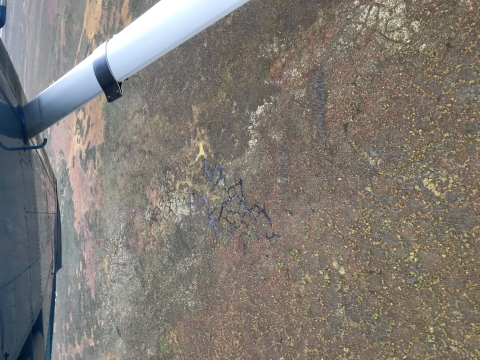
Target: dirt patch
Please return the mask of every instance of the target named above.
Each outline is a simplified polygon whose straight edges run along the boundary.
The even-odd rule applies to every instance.
[[[103,131],[104,127],[102,109],[104,101],[101,97],[89,103],[86,107],[69,116],[50,130],[50,136],[58,140],[53,143],[50,149],[53,164],[57,166],[64,159],[67,163],[67,169],[69,173],[69,180],[72,185],[75,221],[75,231],[82,240],[81,248],[84,255],[85,267],[84,271],[93,299],[95,296],[95,257],[97,240],[90,229],[90,224],[95,221],[95,214],[102,210],[102,199],[103,179],[99,172],[102,165],[102,159],[96,154],[89,157],[91,150],[96,148],[103,143]]]
[[[46,6],[47,6],[46,10],[47,14],[47,17],[50,24],[52,25],[56,22],[55,21],[58,11],[58,0],[47,0]]]
[[[125,27],[129,25],[132,21],[132,16],[129,12],[129,0],[124,0],[121,10],[121,24]]]
[[[79,340],[76,340],[74,345],[70,344],[58,344],[56,349],[59,357],[67,359],[68,358],[83,357],[85,349],[89,347],[93,347],[95,345],[93,333],[93,328],[89,337],[85,332]]]

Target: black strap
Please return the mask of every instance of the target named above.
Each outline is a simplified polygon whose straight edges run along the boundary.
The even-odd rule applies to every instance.
[[[108,62],[107,53],[107,41],[104,45],[104,52],[98,57],[93,61],[93,68],[96,78],[98,82],[105,94],[108,102],[110,103],[121,97],[123,95],[122,82],[118,82],[115,78],[112,73]]]

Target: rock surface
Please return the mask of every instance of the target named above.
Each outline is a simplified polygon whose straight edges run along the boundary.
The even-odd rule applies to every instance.
[[[341,1],[296,0],[254,0],[125,82],[126,96],[111,105],[98,98],[48,131],[50,157],[58,177],[64,230],[64,268],[59,280],[54,341],[55,359],[299,359],[418,358],[471,359],[480,358],[480,266],[479,181],[480,13],[475,1],[421,0]],[[114,0],[13,1],[11,16],[18,20],[18,29],[10,28],[6,39],[30,98],[57,79],[102,43],[153,5],[154,1]]]

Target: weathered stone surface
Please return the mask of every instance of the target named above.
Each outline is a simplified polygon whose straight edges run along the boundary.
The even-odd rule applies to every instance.
[[[475,227],[479,225],[478,219],[476,214],[473,208],[469,206],[459,208],[451,209],[447,214],[445,218],[446,224],[458,231],[465,233],[471,232]]]
[[[125,97],[110,106],[98,99],[51,130],[51,156],[60,184],[66,252],[57,303],[55,350],[56,359],[273,358],[480,358],[479,339],[480,216],[478,139],[479,129],[480,14],[474,1],[314,1],[254,0],[127,81]],[[48,16],[38,26],[39,57],[53,64],[42,74],[29,65],[36,61],[31,51],[16,51],[22,79],[38,79],[34,89],[45,87],[151,5],[153,1],[67,1],[41,3]],[[26,1],[25,17],[31,16],[33,2]],[[44,38],[49,30],[57,37]]]

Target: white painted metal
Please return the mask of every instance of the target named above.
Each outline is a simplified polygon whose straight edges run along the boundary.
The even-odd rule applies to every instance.
[[[114,76],[118,81],[122,81],[146,66],[244,4],[250,0],[162,0],[108,42],[108,62]],[[93,60],[99,55],[95,52],[55,83],[27,104],[24,108],[28,136],[33,137],[57,122],[95,97],[99,95],[102,91],[95,77],[92,65]]]
[[[95,76],[92,65],[95,53],[90,56],[24,106],[24,111],[27,127],[27,136],[30,138],[35,136],[51,126],[103,92]]]

